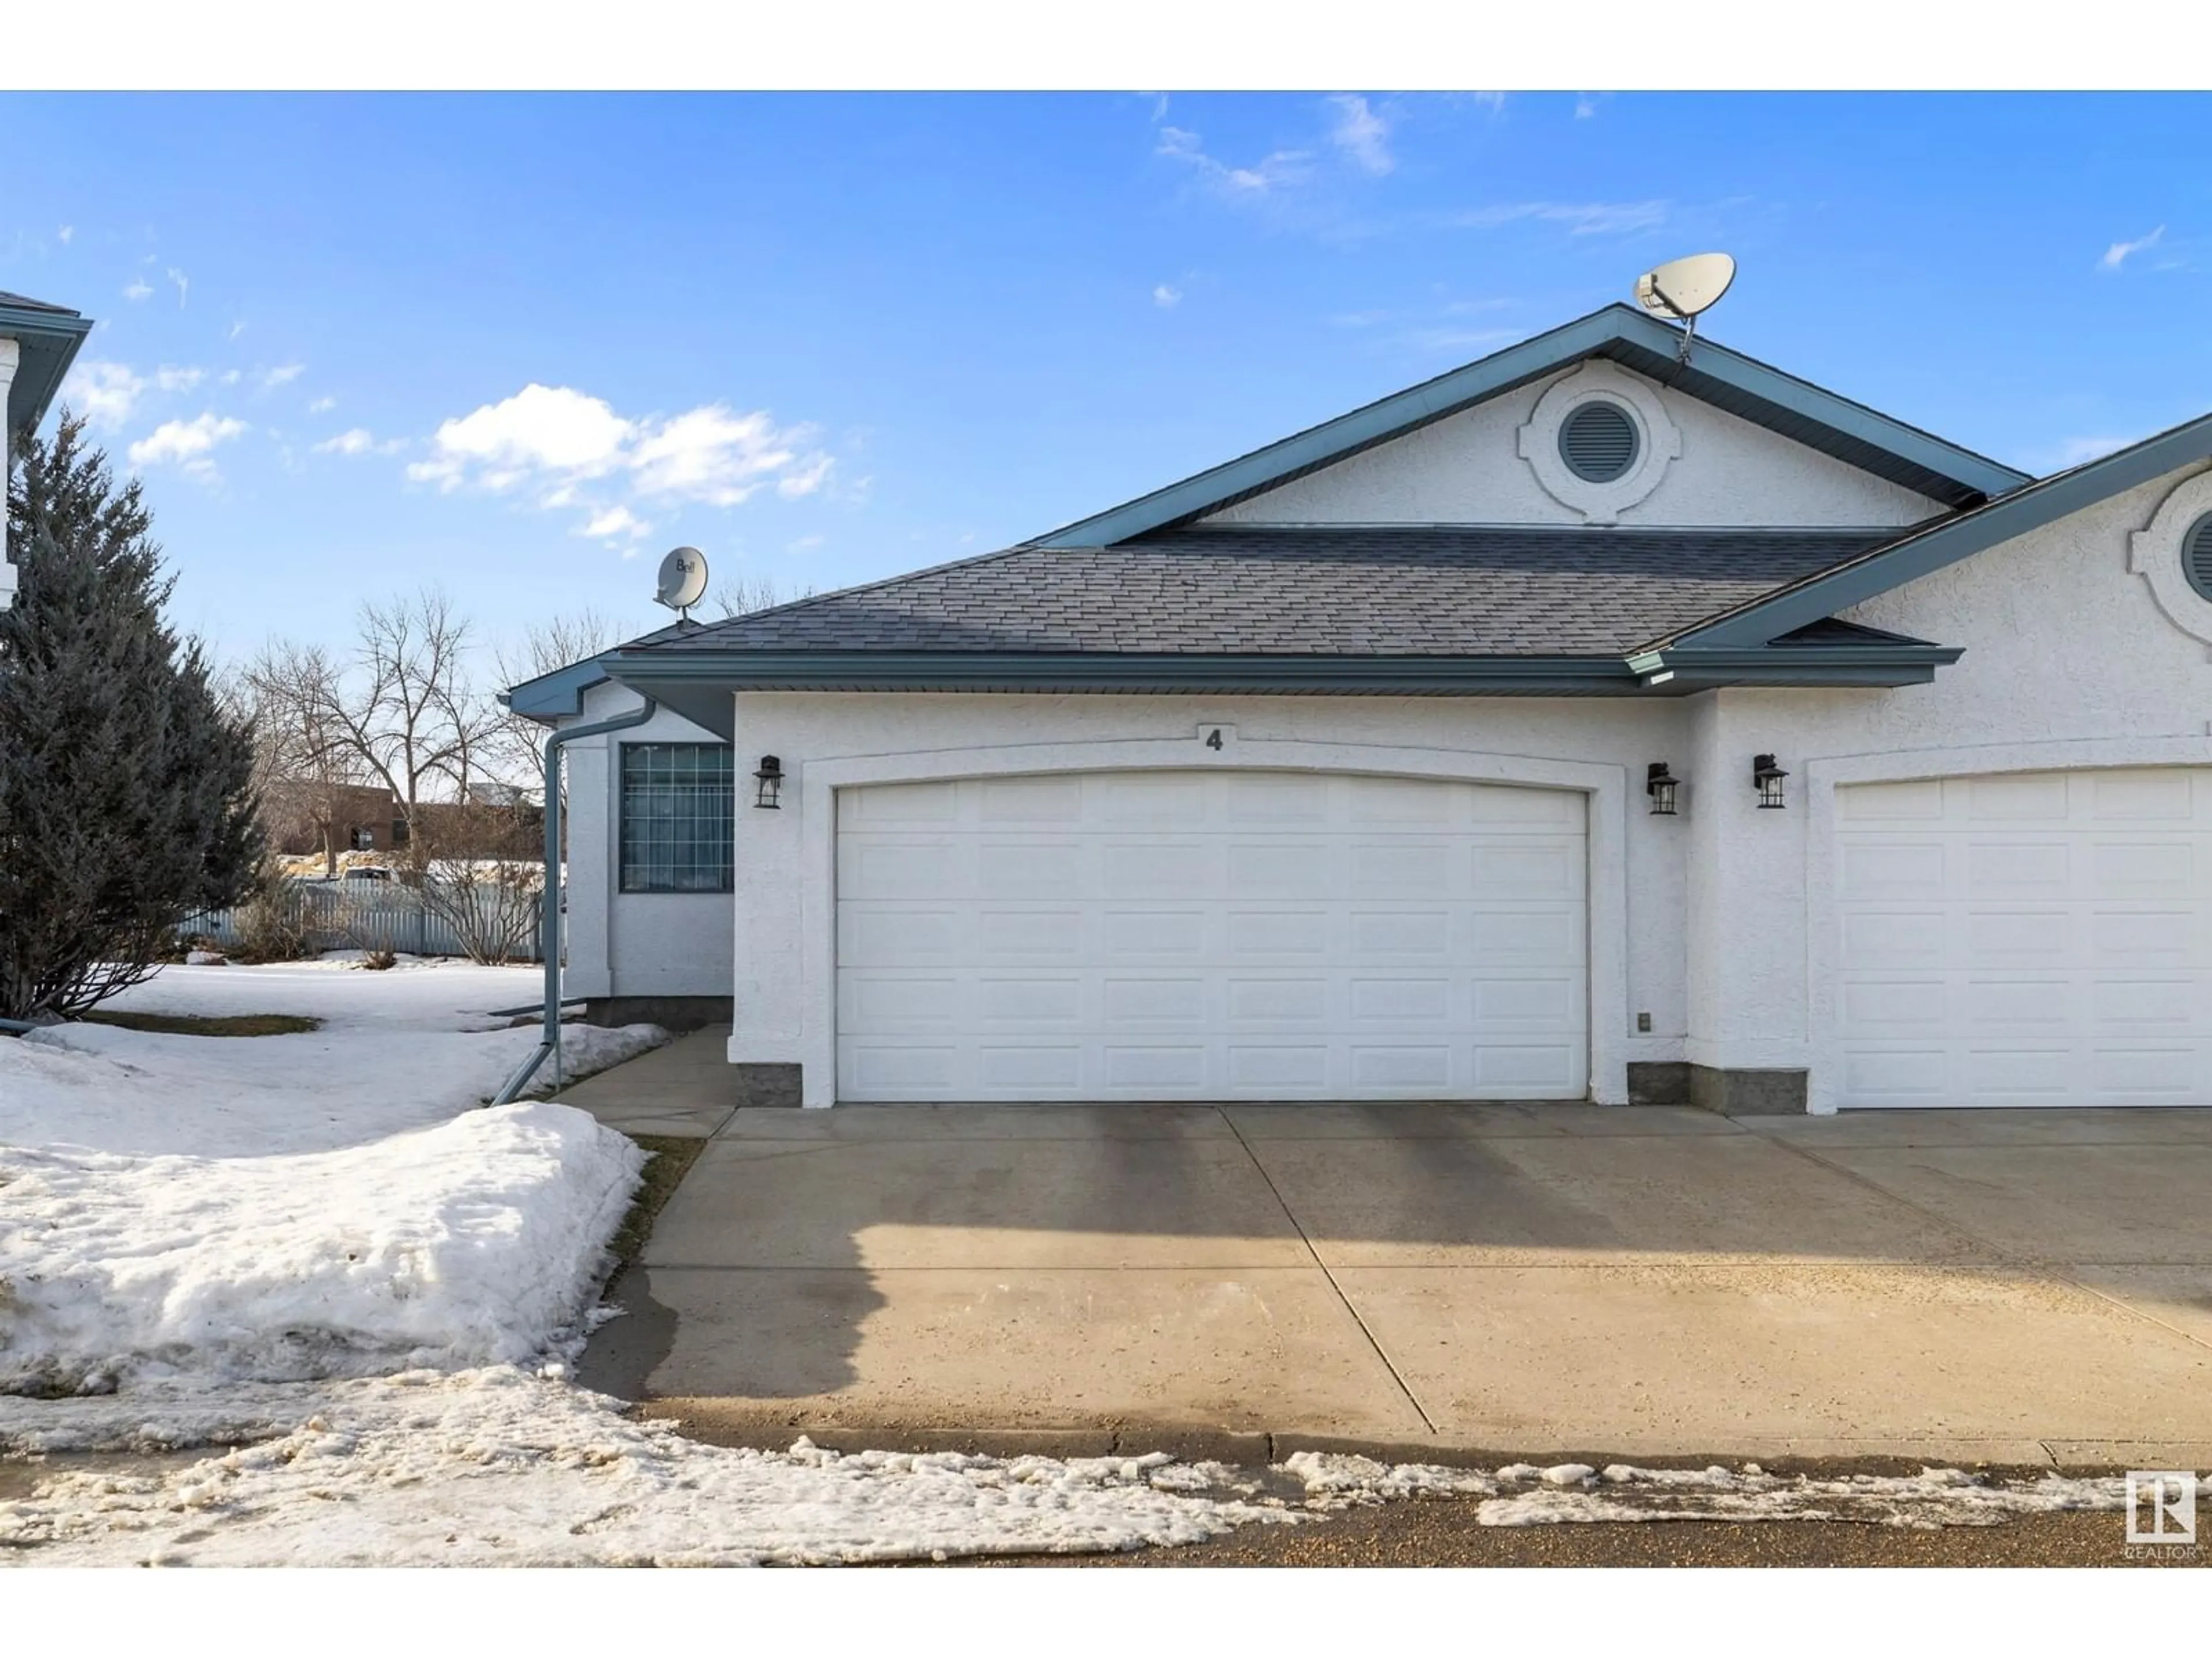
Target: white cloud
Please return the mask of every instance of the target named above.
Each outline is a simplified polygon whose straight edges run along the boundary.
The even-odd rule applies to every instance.
[[[61,402],[100,427],[118,428],[128,419],[149,382],[125,364],[110,361],[93,361],[76,363],[63,389]]]
[[[266,389],[271,389],[283,386],[297,379],[305,372],[306,365],[296,362],[260,371],[258,376],[260,385]]]
[[[828,471],[828,457],[809,456],[802,465],[795,447],[809,434],[777,429],[764,411],[734,416],[725,405],[714,404],[687,411],[641,436],[629,459],[640,494],[700,500],[720,507],[739,504],[773,474],[783,474],[777,481],[780,494],[802,496],[816,489]]]
[[[1666,222],[1671,204],[1663,199],[1638,202],[1572,204],[1546,202],[1522,203],[1465,210],[1448,216],[1449,222],[1471,228],[1490,228],[1516,222],[1530,221],[1564,225],[1572,235],[1620,234],[1654,228]]]
[[[167,392],[190,391],[204,378],[205,371],[198,368],[164,365],[155,371],[155,380],[160,390]]]
[[[235,368],[226,371],[218,377],[222,384],[227,386],[234,386],[240,383],[241,377],[241,372]]]
[[[451,491],[468,485],[500,494],[527,488],[541,510],[583,509],[590,515],[579,532],[597,537],[641,536],[649,527],[631,505],[692,502],[726,508],[738,505],[767,485],[788,500],[817,491],[831,475],[835,459],[816,446],[817,430],[804,424],[781,426],[764,410],[742,413],[718,402],[664,418],[623,416],[605,401],[576,389],[532,384],[514,396],[441,424],[430,441],[430,455],[407,468],[410,478]]]
[[[226,338],[231,340],[236,339],[246,331],[246,325],[241,320],[233,322],[227,331]]]
[[[1387,143],[1389,129],[1388,121],[1371,109],[1364,95],[1335,94],[1328,100],[1335,112],[1335,121],[1329,135],[1332,143],[1364,172],[1377,175],[1389,173],[1396,165]]]
[[[152,295],[154,289],[143,277],[134,276],[131,283],[122,290],[123,297],[133,303],[143,302]]]
[[[790,553],[805,553],[817,550],[824,544],[826,538],[823,535],[817,533],[799,537],[787,544],[785,550]]]
[[[2146,235],[2132,240],[2116,242],[2109,246],[2099,262],[2099,269],[2109,271],[2118,271],[2130,257],[2158,246],[2165,235],[2166,225],[2160,224]]]
[[[1503,112],[1508,94],[1502,90],[1476,90],[1469,94],[1474,101],[1488,109],[1494,114]]]
[[[616,505],[596,512],[578,532],[586,537],[606,538],[621,536],[635,540],[650,532],[652,526],[649,522],[640,520],[627,506]]]
[[[189,279],[185,272],[174,266],[167,268],[167,279],[175,285],[178,293],[179,310],[185,307],[188,295]]]
[[[1161,283],[1155,286],[1152,293],[1152,302],[1160,308],[1171,308],[1179,304],[1183,296],[1182,290],[1166,283]]]
[[[1310,154],[1301,150],[1277,150],[1251,167],[1231,167],[1206,154],[1198,134],[1175,126],[1160,127],[1155,153],[1188,164],[1211,186],[1231,197],[1262,196],[1302,182],[1310,174]]]
[[[64,224],[58,227],[56,234],[58,240],[65,246],[72,242],[76,229],[73,225]]]
[[[314,453],[355,456],[374,453],[382,454],[396,453],[402,441],[392,440],[379,443],[367,428],[353,428],[313,446]]]
[[[173,462],[195,476],[212,479],[216,475],[210,453],[217,446],[241,435],[248,429],[244,422],[230,417],[219,416],[210,411],[188,421],[173,420],[158,426],[150,435],[129,446],[129,460],[137,467]]]
[[[1577,99],[1573,113],[1576,119],[1587,119],[1594,118],[1597,112],[1596,102],[1589,94],[1580,94]]]
[[[307,406],[310,414],[326,412],[336,407],[337,400],[333,396],[323,395],[311,401]]]
[[[501,403],[483,405],[466,416],[444,422],[432,437],[433,459],[410,465],[409,477],[452,490],[468,482],[473,468],[477,483],[495,490],[510,488],[535,470],[597,477],[617,466],[635,431],[634,423],[617,416],[605,401],[570,388],[551,388],[534,382]]]

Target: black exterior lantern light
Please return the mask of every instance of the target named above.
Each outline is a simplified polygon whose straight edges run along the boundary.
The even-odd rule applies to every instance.
[[[757,781],[757,793],[754,806],[762,809],[775,810],[780,808],[780,792],[784,777],[779,757],[763,754],[753,775]]]
[[[1758,805],[1761,810],[1783,809],[1785,805],[1783,781],[1790,775],[1777,764],[1775,755],[1770,753],[1754,756],[1753,765],[1753,780],[1759,796]]]
[[[1670,772],[1665,762],[1650,763],[1647,776],[1647,792],[1651,802],[1650,811],[1651,816],[1675,816],[1677,811],[1676,800],[1679,781]]]

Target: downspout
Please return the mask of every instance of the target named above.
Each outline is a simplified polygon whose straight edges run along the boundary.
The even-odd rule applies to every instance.
[[[544,875],[542,900],[541,942],[544,978],[542,1041],[510,1077],[490,1103],[505,1104],[515,1100],[548,1055],[553,1058],[555,1092],[560,1088],[559,1030],[561,949],[561,850],[560,765],[562,748],[570,742],[636,727],[649,720],[657,711],[657,700],[645,695],[640,708],[604,721],[554,732],[544,744]]]

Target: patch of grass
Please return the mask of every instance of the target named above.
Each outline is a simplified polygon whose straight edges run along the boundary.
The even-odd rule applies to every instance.
[[[648,1154],[640,1187],[622,1224],[609,1243],[619,1271],[635,1264],[650,1236],[657,1217],[707,1143],[705,1139],[634,1133],[629,1137]]]
[[[323,1022],[317,1018],[285,1014],[260,1014],[223,1016],[171,1015],[95,1010],[78,1017],[85,1022],[146,1032],[217,1037],[252,1037],[311,1032],[319,1029]]]

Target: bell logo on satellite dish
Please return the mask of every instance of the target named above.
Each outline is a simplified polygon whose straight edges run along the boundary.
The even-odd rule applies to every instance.
[[[656,602],[688,617],[689,607],[697,603],[706,590],[708,577],[707,559],[698,549],[682,545],[667,554],[659,568]]]
[[[1698,316],[1716,303],[1729,291],[1737,269],[1731,255],[1711,252],[1670,261],[1638,277],[1635,286],[1635,300],[1647,313],[1665,320],[1683,322],[1685,327],[1679,360],[1688,362]]]

